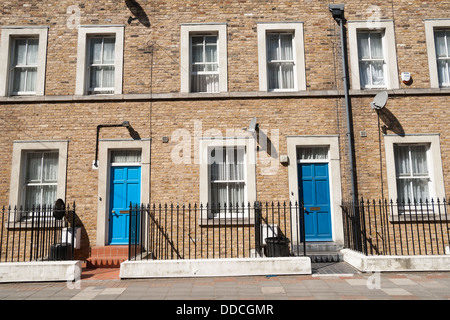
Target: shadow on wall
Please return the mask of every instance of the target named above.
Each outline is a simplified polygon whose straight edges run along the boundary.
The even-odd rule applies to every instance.
[[[387,134],[387,130],[391,131],[400,136],[404,136],[405,132],[402,126],[396,117],[385,107],[377,111],[378,115],[381,120],[382,120],[384,124],[381,128],[383,134]]]
[[[128,20],[128,24],[131,24],[132,21],[137,20],[143,25],[148,28],[150,27],[150,22],[148,17],[144,10],[137,1],[131,0],[126,0],[125,2],[128,8],[134,16],[130,16]]]

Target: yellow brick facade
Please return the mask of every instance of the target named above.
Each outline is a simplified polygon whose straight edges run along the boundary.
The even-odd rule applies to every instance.
[[[199,165],[195,163],[195,125],[201,122],[201,134],[205,135],[208,130],[218,130],[224,137],[229,129],[238,137],[248,135],[244,129],[253,117],[257,117],[261,131],[274,138],[278,156],[288,154],[287,136],[337,136],[339,140],[340,188],[343,200],[351,197],[346,119],[339,28],[328,10],[329,1],[298,0],[266,1],[259,0],[237,1],[136,1],[140,7],[139,18],[128,20],[137,6],[133,1],[33,1],[4,1],[0,6],[0,28],[46,26],[48,30],[44,96],[14,97],[0,97],[0,122],[2,129],[0,140],[0,204],[10,204],[10,195],[13,141],[68,140],[67,173],[65,199],[69,202],[75,201],[82,230],[82,248],[77,254],[84,259],[89,255],[89,248],[96,245],[99,226],[97,220],[99,172],[92,169],[96,145],[96,126],[129,121],[142,140],[151,139],[150,187],[149,198],[151,203],[175,203],[200,202]],[[389,197],[384,135],[379,128],[384,125],[389,126],[387,134],[439,134],[444,192],[450,190],[449,89],[431,89],[424,20],[450,19],[450,1],[397,1],[370,3],[354,0],[344,1],[346,21],[392,21],[395,28],[395,46],[399,89],[390,90],[386,112],[381,119],[369,105],[378,91],[350,89],[355,141],[354,145],[358,192],[359,197],[379,199]],[[227,27],[227,92],[215,94],[181,94],[180,62],[181,58],[180,29],[182,24],[204,24],[225,23]],[[306,91],[272,93],[259,91],[257,23],[302,22],[303,26],[306,84]],[[109,96],[75,96],[77,67],[78,23],[82,26],[122,26],[124,30],[122,94]],[[256,164],[256,199],[263,201],[290,200],[289,167],[280,163],[278,158],[274,174],[263,174],[265,163]],[[174,141],[174,135],[180,128],[191,135],[191,164],[175,164],[172,153],[180,141]],[[103,128],[100,139],[130,139],[129,133],[123,128]],[[400,77],[402,72],[410,72],[414,82],[410,85],[402,84]],[[260,147],[256,154],[267,158],[267,152]],[[169,143],[163,142],[163,137],[169,137]]]

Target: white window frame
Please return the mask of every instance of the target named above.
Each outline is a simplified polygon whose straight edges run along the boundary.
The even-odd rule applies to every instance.
[[[124,40],[124,26],[80,26],[78,30],[77,64],[76,83],[75,95],[89,95],[89,86],[90,82],[89,79],[88,64],[89,48],[88,41],[91,36],[111,36],[115,37],[115,76],[114,93],[115,95],[122,94],[123,86],[123,62]]]
[[[450,88],[450,86],[441,86],[439,82],[437,63],[437,59],[435,43],[435,30],[444,29],[450,29],[450,19],[438,19],[434,20],[424,20],[425,27],[426,43],[428,56],[428,60],[430,81],[430,88]]]
[[[384,135],[386,160],[386,170],[388,186],[388,193],[389,201],[391,200],[395,203],[398,197],[397,184],[397,179],[395,163],[394,145],[401,145],[424,144],[429,146],[427,153],[427,162],[429,173],[430,182],[429,183],[429,192],[430,200],[439,198],[441,200],[445,198],[445,194],[440,146],[440,138],[438,134],[425,134],[421,135],[408,135],[404,136],[392,135]]]
[[[191,56],[191,35],[205,35],[212,34],[217,35],[217,50],[218,62],[219,84],[219,92],[228,92],[227,75],[228,74],[227,67],[227,23],[205,23],[203,24],[181,24],[180,57],[181,57],[180,70],[180,83],[181,85],[180,92],[185,93],[191,93],[191,72],[190,68]],[[204,93],[202,91],[201,94],[211,94],[209,93]],[[200,92],[193,92],[199,94]]]
[[[45,92],[45,85],[46,63],[47,49],[48,31],[49,27],[45,26],[31,27],[2,27],[0,47],[0,61],[6,62],[0,64],[0,96],[23,95],[30,95],[43,96]],[[26,37],[34,37],[39,39],[39,44],[37,66],[36,85],[35,92],[16,93],[12,92],[12,88],[11,84],[12,78],[11,71],[15,37],[16,38],[23,38]]]
[[[244,203],[246,207],[249,202],[252,207],[256,199],[256,148],[254,139],[250,137],[229,138],[219,137],[205,138],[200,139],[199,144],[200,160],[199,167],[200,179],[199,183],[200,189],[200,202],[205,209],[206,204],[210,204],[211,196],[211,182],[209,166],[210,151],[215,148],[242,148],[245,150],[244,157],[244,172],[245,178]],[[249,222],[253,217],[253,211],[250,212],[250,218],[248,215],[248,210],[244,210],[244,212],[240,211],[235,214],[233,212],[233,218],[246,218]],[[199,222],[201,224],[212,224],[207,220],[210,220],[211,216],[208,217],[206,210],[203,210]],[[213,219],[225,218],[229,220],[231,215],[226,217],[219,215]]]
[[[279,89],[269,90],[272,91],[291,92],[296,91],[306,90],[306,83],[305,62],[304,49],[303,26],[302,22],[282,22],[278,23],[257,23],[258,54],[259,82],[259,91],[269,91],[268,78],[267,41],[267,33],[289,33],[293,35],[293,47],[294,69],[294,88],[290,89]]]
[[[349,49],[351,72],[351,82],[353,90],[374,89],[399,89],[398,72],[396,50],[394,27],[393,21],[348,21],[348,31]],[[382,38],[385,66],[385,86],[380,86],[361,88],[357,35],[359,31],[379,31],[384,33],[383,40]]]
[[[27,152],[38,151],[51,151],[58,152],[58,173],[57,192],[56,199],[61,199],[65,202],[66,186],[67,158],[68,146],[68,140],[62,140],[60,141],[14,141],[13,144],[12,165],[11,169],[10,192],[10,204],[12,208],[16,206],[18,208],[25,204],[25,190],[26,158]],[[12,222],[15,217],[11,216],[9,221]]]

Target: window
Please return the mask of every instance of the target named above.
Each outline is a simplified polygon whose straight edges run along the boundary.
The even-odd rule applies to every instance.
[[[351,69],[351,75],[352,87],[355,90],[368,89],[399,89],[396,52],[393,21],[379,21],[361,22],[349,21],[348,25],[349,43],[349,49]]]
[[[386,86],[385,77],[385,67],[386,63],[384,58],[383,45],[383,36],[382,32],[361,31],[357,33],[359,66],[361,86],[363,88],[383,88]]]
[[[254,139],[244,137],[240,138],[205,138],[201,138],[199,146],[200,159],[200,203],[205,207],[207,204],[211,210],[208,210],[208,216],[204,211],[204,216],[200,218],[200,223],[207,223],[206,218],[221,218],[232,219],[230,212],[233,214],[233,218],[240,217],[252,218],[247,216],[248,210],[242,210],[242,205],[246,206],[249,202],[252,206],[256,198],[256,148]],[[237,204],[239,208],[235,210]],[[227,207],[226,211],[223,209]]]
[[[443,177],[442,163],[440,149],[439,135],[435,134],[421,134],[419,135],[407,135],[403,136],[393,135],[385,135],[386,170],[388,186],[388,194],[389,200],[404,202],[413,201],[419,202],[438,198],[442,200],[445,196],[445,191]]]
[[[191,37],[191,63],[190,67],[191,77],[191,92],[219,92],[219,69],[217,51],[217,35],[211,35],[203,36],[201,35],[196,35]]]
[[[10,186],[10,203],[12,207],[17,206],[17,208],[23,207],[29,210],[34,206],[53,206],[57,199],[61,199],[65,202],[68,141],[14,141],[13,145],[13,149]],[[19,217],[10,217],[10,221],[15,221],[11,219],[19,219]]]
[[[92,94],[101,93],[108,93],[112,94],[114,93],[115,59],[115,37],[104,37],[89,37],[89,57],[88,64],[89,84],[88,93]]]
[[[26,155],[25,180],[25,208],[30,209],[34,206],[46,207],[53,206],[56,200],[58,176],[58,152],[47,151],[43,152],[27,152]]]
[[[294,67],[293,46],[292,41],[294,36],[290,33],[269,33],[267,36],[268,46],[267,44],[268,53],[267,51],[268,80],[269,90],[286,89],[294,89]]]
[[[35,94],[36,90],[36,81],[38,62],[38,55],[39,39],[35,38],[16,38],[12,40],[14,41],[11,68],[11,88],[12,86],[11,94],[15,95],[26,94]]]
[[[217,24],[182,24],[181,29],[181,92],[215,93],[227,91],[227,25],[219,23]]]
[[[304,54],[303,33],[303,23],[259,23],[257,27],[258,37],[259,72],[260,78],[259,83],[260,91],[287,91],[306,90]]]
[[[394,145],[394,149],[397,185],[398,199],[403,202],[418,202],[428,200],[430,199],[428,184],[430,180],[427,159],[428,145]]]
[[[124,27],[122,26],[101,27],[95,26],[79,26],[78,45],[77,69],[76,90],[76,95],[105,94],[122,94],[123,57]]]
[[[225,204],[227,207],[239,205],[240,207],[245,201],[245,177],[244,148],[230,147],[216,147],[210,149],[209,158],[210,156],[209,163],[210,191],[210,197],[212,206],[219,205],[223,207]]]
[[[438,72],[439,84],[442,87],[450,87],[450,29],[446,30],[436,30],[435,33],[436,55],[437,57],[437,68]]]
[[[432,88],[450,88],[450,19],[436,19],[434,20],[425,20],[425,30],[427,47],[430,79],[430,84]]]
[[[44,95],[47,45],[48,27],[2,27],[2,37],[0,47],[0,61],[7,61],[0,65],[0,96],[16,95]]]

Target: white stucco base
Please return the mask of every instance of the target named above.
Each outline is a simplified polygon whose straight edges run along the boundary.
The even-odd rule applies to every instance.
[[[380,256],[367,256],[349,249],[344,249],[340,251],[342,252],[344,261],[351,265],[355,268],[362,272],[387,272],[410,271],[450,271],[450,255],[414,255],[398,256],[394,255]]]
[[[80,261],[50,261],[48,262],[10,262],[0,263],[0,283],[5,282],[35,282],[58,281],[74,281],[80,279],[82,266]]]
[[[277,275],[312,274],[310,257],[284,257],[282,258],[264,258],[208,259],[166,260],[159,261],[155,260],[131,261],[126,261],[121,264],[120,273],[120,278],[147,278],[170,277],[204,277],[227,276]]]

